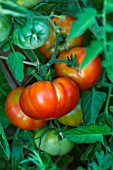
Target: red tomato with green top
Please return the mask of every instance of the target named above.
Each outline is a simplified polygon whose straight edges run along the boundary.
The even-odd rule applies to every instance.
[[[36,130],[34,129],[40,128],[45,125],[47,121],[43,120],[36,120],[31,118],[24,114],[20,107],[19,103],[19,99],[20,95],[21,94],[23,89],[22,87],[19,87],[15,89],[10,92],[7,98],[5,106],[6,112],[6,114],[10,121],[16,126],[22,129],[27,130]]]
[[[72,67],[67,66],[66,64],[61,62],[57,63],[55,63],[55,70],[58,77],[64,76],[70,78],[75,81],[78,85],[80,90],[84,90],[88,88],[93,86],[100,77],[102,72],[102,68],[101,61],[99,57],[100,56],[97,56],[87,65],[80,71],[79,70],[80,65],[82,62],[86,54],[86,52],[85,48],[81,47],[76,47],[71,49],[70,49],[60,54],[58,57],[59,60],[65,60],[69,59],[66,57],[70,57],[72,54],[72,58],[73,57],[77,56],[76,57],[78,63],[78,67],[77,69]]]
[[[72,110],[76,105],[78,103],[79,97],[79,91],[78,87],[74,81],[70,79],[65,77],[60,77],[62,78],[57,78],[52,81],[54,82],[46,81],[41,80],[43,81],[36,82],[31,85],[30,85],[23,89],[23,90],[20,96],[20,106],[24,113],[30,117],[37,119],[53,119],[58,118],[66,114]]]
[[[52,22],[55,22],[58,27],[59,25],[59,30],[58,32],[60,36],[59,45],[57,51],[57,55],[58,55],[62,52],[67,50],[73,47],[79,47],[83,46],[83,35],[81,35],[77,37],[70,40],[67,40],[67,37],[70,32],[72,26],[72,22],[76,20],[70,16],[66,16],[62,15],[64,16],[56,16],[51,18]],[[49,59],[51,58],[55,48],[56,36],[56,35],[52,27],[50,29],[50,33],[49,37],[45,43],[44,45],[37,49],[44,55],[45,58]]]

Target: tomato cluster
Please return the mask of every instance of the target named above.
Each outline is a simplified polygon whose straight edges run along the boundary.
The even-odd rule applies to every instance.
[[[10,121],[16,126],[22,129],[27,130],[33,130],[39,128],[40,128],[45,125],[47,121],[43,120],[36,120],[29,117],[25,114],[23,112],[21,109],[19,102],[19,98],[23,89],[22,87],[19,87],[11,91],[7,98],[6,103],[6,113]]]
[[[76,20],[70,16],[56,16],[51,18],[52,22],[56,24],[58,26],[57,31],[59,35],[60,39],[59,37],[59,45],[57,51],[57,55],[58,55],[64,51],[66,51],[71,48],[73,47],[82,46],[83,46],[83,35],[77,37],[70,40],[67,39],[68,34],[69,35],[72,25],[71,24]],[[55,33],[52,26],[51,28],[50,26],[50,34],[47,40],[44,45],[37,49],[44,55],[45,58],[50,59],[52,57],[55,47],[56,34]]]
[[[79,97],[80,97],[79,90],[85,90],[93,86],[100,77],[102,72],[101,59],[97,56],[84,68],[80,71],[80,65],[86,55],[86,50],[83,46],[83,35],[72,39],[67,41],[67,37],[70,31],[72,22],[76,20],[69,16],[64,16],[60,17],[56,16],[50,20],[57,26],[57,31],[60,37],[59,44],[57,51],[57,60],[63,60],[67,61],[70,59],[73,61],[76,57],[76,62],[74,66],[72,62],[71,65],[69,65],[63,62],[56,62],[54,65],[54,69],[56,73],[57,77],[52,81],[42,80],[34,83],[25,87],[19,87],[11,91],[7,98],[6,103],[6,113],[8,117],[14,125],[22,129],[31,130],[37,129],[35,137],[36,146],[42,150],[47,152],[52,155],[61,155],[65,154],[71,150],[74,146],[74,144],[66,139],[59,140],[59,134],[57,134],[55,129],[45,130],[47,128],[40,128],[43,126],[51,119],[57,119],[62,125],[66,125],[72,127],[82,124],[82,112]],[[45,28],[48,32],[46,35],[44,31],[44,38],[40,44],[38,49],[49,61],[53,54],[55,48],[56,36],[54,29],[50,25],[50,30],[48,30],[48,24],[46,29],[46,23]],[[24,46],[24,42],[22,37],[22,43],[20,40],[22,35],[22,30],[25,35],[25,27],[21,30],[19,29],[14,31],[13,42],[19,46]],[[35,49],[37,46],[37,41],[32,43],[30,38],[24,37],[29,39],[27,40],[28,44],[24,47],[28,49],[32,44],[32,50],[35,43]],[[38,24],[36,27],[31,26],[29,27],[33,29],[38,33]],[[40,137],[42,136],[41,140],[43,141],[40,146],[39,136]],[[44,24],[39,26],[42,31]],[[40,24],[39,19],[34,21]],[[51,141],[51,145],[49,145],[50,139]],[[32,30],[28,30],[29,33]],[[17,34],[14,32],[17,31]]]

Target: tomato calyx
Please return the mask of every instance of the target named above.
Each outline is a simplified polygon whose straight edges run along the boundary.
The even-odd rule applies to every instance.
[[[72,54],[68,57],[67,55],[67,66],[69,67],[76,68],[76,69],[79,73],[79,68],[78,70],[79,64],[77,60],[76,55],[73,56]]]

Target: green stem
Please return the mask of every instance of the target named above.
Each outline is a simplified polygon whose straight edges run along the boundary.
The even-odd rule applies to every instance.
[[[34,62],[23,61],[23,63],[28,65],[37,66],[39,64],[38,59],[37,61],[33,63]],[[8,57],[2,56],[0,56],[0,59],[7,60],[8,60]]]
[[[112,90],[113,87],[109,87],[108,96],[106,101],[105,112],[106,118],[108,118],[109,112],[108,113],[109,108],[109,104],[111,96]]]
[[[104,0],[103,15],[102,13],[103,21],[103,32],[104,36],[103,37],[104,51],[106,58],[109,59],[109,55],[107,53],[107,41],[106,28],[106,21],[107,23],[106,14],[106,8],[107,0]]]

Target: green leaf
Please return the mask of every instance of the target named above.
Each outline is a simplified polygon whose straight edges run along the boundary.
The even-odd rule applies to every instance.
[[[109,63],[106,67],[106,68],[107,75],[109,79],[113,84],[113,65],[111,61],[109,59]]]
[[[7,15],[15,16],[16,17],[27,17],[27,16],[32,14],[32,12],[31,11],[26,9],[27,8],[21,7],[21,6],[16,4],[16,3],[9,1],[0,0],[0,13]]]
[[[100,40],[94,40],[96,41],[92,41],[90,47],[89,45],[86,49],[86,55],[83,60],[81,64],[80,69],[82,69],[93,60],[96,56],[102,52],[103,48],[103,42]]]
[[[8,52],[10,49],[10,44],[6,43],[8,44],[5,44],[3,48],[3,52]]]
[[[113,26],[110,24],[106,24],[106,31],[110,33],[113,32]]]
[[[74,156],[69,155],[65,154],[67,155],[62,156],[59,160],[57,164],[60,169],[62,170],[66,170],[70,163],[72,163],[74,160]]]
[[[5,110],[5,109],[0,106],[0,122],[5,130],[5,128],[7,128],[10,123],[10,122],[6,115]]]
[[[97,143],[93,143],[88,146],[82,155],[81,154],[80,160],[85,161],[90,161],[91,159],[95,159],[95,155],[93,154],[97,151],[100,151],[102,147],[102,144],[98,142],[99,143],[95,142]]]
[[[79,144],[82,143],[93,143],[99,141],[97,142],[102,142],[103,140],[103,135],[109,135],[111,134],[111,130],[110,127],[109,127],[106,125],[98,125],[94,124],[94,125],[83,126],[79,126],[76,128],[74,128],[63,133],[64,137],[71,141]]]
[[[20,130],[21,129],[17,129],[16,133],[15,134],[13,139],[12,154],[12,170],[18,170],[18,168],[20,164],[20,160],[22,145],[22,141],[19,137],[18,139],[18,134]]]
[[[95,20],[94,20],[96,16],[97,12],[96,9],[92,8],[84,8],[83,12],[76,15],[76,16],[78,19],[72,23],[72,28],[69,35],[68,35],[67,39],[69,40],[82,34],[95,23]]]
[[[105,8],[107,11],[108,12],[113,12],[113,1],[111,0],[106,0],[106,3],[104,4]]]
[[[10,157],[10,150],[8,142],[5,134],[1,124],[0,125],[0,148],[2,149],[2,153],[5,155],[6,159],[8,159],[9,161]]]
[[[113,106],[110,106],[109,108],[112,113],[113,113]]]
[[[99,154],[96,150],[95,154],[96,158],[96,161],[93,162],[88,165],[94,169],[92,170],[98,170],[96,169],[103,170],[107,170],[112,167],[112,155],[113,154],[109,153],[104,154],[104,151],[101,151]]]
[[[68,12],[70,16],[71,14],[71,16],[76,18],[76,13],[81,13],[82,11],[82,10],[79,4],[78,0],[74,1],[76,0],[68,0]]]
[[[98,40],[102,40],[104,36],[103,26],[100,26],[97,21],[98,20],[94,19],[95,21],[96,22],[92,25],[91,29],[90,27],[89,29],[93,34],[96,38]]]
[[[22,54],[18,52],[11,52],[8,57],[8,62],[7,60],[8,65],[12,72],[15,78],[20,82],[23,80],[24,76],[24,67],[23,60],[25,60],[25,56]]]
[[[34,51],[32,50],[23,49],[23,51],[27,57],[28,57],[31,62],[36,62],[37,61],[37,57]]]
[[[81,101],[81,105],[83,114],[83,120],[84,124],[91,124],[95,123],[96,119],[103,104],[106,99],[106,94],[107,93],[98,91],[92,90],[94,91],[87,91],[83,93]]]

